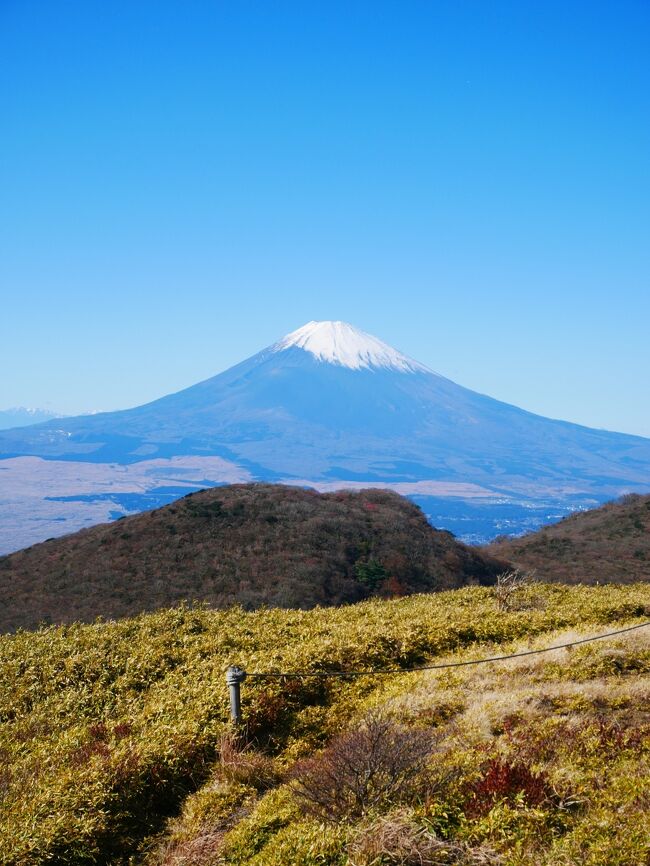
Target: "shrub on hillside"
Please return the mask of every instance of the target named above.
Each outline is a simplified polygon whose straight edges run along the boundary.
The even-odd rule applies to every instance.
[[[523,590],[530,586],[533,582],[533,575],[529,573],[514,569],[502,573],[497,576],[493,592],[496,600],[499,611],[511,611],[519,609],[523,606]]]
[[[497,802],[518,800],[531,807],[538,806],[551,799],[554,793],[545,774],[534,772],[528,764],[522,760],[512,762],[495,757],[490,759],[482,766],[480,778],[467,788],[468,799],[465,808],[466,814],[471,817],[478,817],[487,813]]]
[[[422,785],[427,763],[434,743],[431,733],[425,730],[401,727],[376,712],[367,716],[359,727],[337,738],[320,756],[299,762],[293,770],[293,790],[304,812],[327,822],[338,822],[360,817],[382,805],[396,803]]]

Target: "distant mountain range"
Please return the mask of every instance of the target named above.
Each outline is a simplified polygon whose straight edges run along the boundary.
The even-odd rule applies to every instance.
[[[46,409],[19,407],[14,407],[0,410],[0,430],[29,426],[41,423],[57,418],[64,417],[60,414]]]
[[[261,352],[213,378],[135,409],[63,419],[0,433],[1,525],[0,549],[5,551],[123,514],[159,505],[194,488],[235,481],[264,480],[331,490],[346,487],[389,487],[418,501],[433,522],[469,540],[484,541],[503,531],[522,531],[625,493],[650,491],[650,440],[544,418],[459,386],[371,336],[343,322],[311,322]]]

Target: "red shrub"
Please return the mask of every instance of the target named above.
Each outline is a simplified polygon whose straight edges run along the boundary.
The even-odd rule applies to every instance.
[[[542,773],[537,774],[532,772],[528,765],[520,762],[510,763],[496,757],[489,760],[483,767],[482,777],[468,788],[468,800],[465,811],[471,817],[478,817],[487,813],[495,803],[505,800],[511,800],[519,795],[528,806],[537,806],[548,800],[552,793],[547,777]]]
[[[69,757],[70,763],[77,766],[83,766],[87,764],[93,756],[98,755],[104,759],[108,759],[110,755],[109,747],[102,740],[94,739],[83,744],[72,751]]]
[[[120,740],[130,735],[132,731],[132,725],[129,723],[119,723],[113,727],[113,735],[116,740]]]
[[[90,737],[92,741],[105,742],[109,737],[108,727],[103,723],[97,723],[89,726],[88,731]]]

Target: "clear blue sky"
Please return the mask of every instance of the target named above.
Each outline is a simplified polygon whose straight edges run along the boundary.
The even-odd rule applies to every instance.
[[[434,0],[423,2],[255,2],[0,0],[0,405],[47,406],[68,412],[136,405],[215,374],[311,319],[347,319],[460,383],[542,414],[650,436],[650,4],[644,0],[551,2]]]

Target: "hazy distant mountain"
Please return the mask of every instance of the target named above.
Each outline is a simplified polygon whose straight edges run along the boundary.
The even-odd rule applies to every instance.
[[[484,537],[506,529],[522,530],[578,507],[587,507],[622,493],[650,491],[650,440],[544,418],[459,386],[364,332],[342,322],[311,322],[256,355],[204,382],[134,409],[73,418],[0,434],[0,457],[15,459],[8,468],[22,478],[16,458],[36,457],[56,464],[38,464],[44,482],[55,481],[66,493],[68,512],[58,514],[63,524],[74,511],[78,524],[55,525],[49,510],[42,528],[32,506],[32,530],[51,535],[78,528],[79,509],[70,507],[76,491],[69,477],[79,478],[79,465],[116,464],[122,467],[149,461],[156,464],[138,486],[122,491],[141,497],[126,504],[110,499],[126,511],[163,503],[146,499],[163,488],[170,497],[178,494],[171,483],[159,484],[171,459],[175,460],[177,481],[184,461],[219,460],[224,471],[246,473],[248,479],[312,485],[324,490],[345,486],[389,486],[419,501],[436,525],[447,526],[470,538],[483,515],[490,514]],[[219,482],[218,472],[195,481]],[[115,466],[114,478],[125,479],[125,469]]]
[[[23,427],[37,424],[57,418],[64,417],[60,414],[46,409],[19,407],[8,408],[0,411],[0,430],[9,429],[15,427]]]

